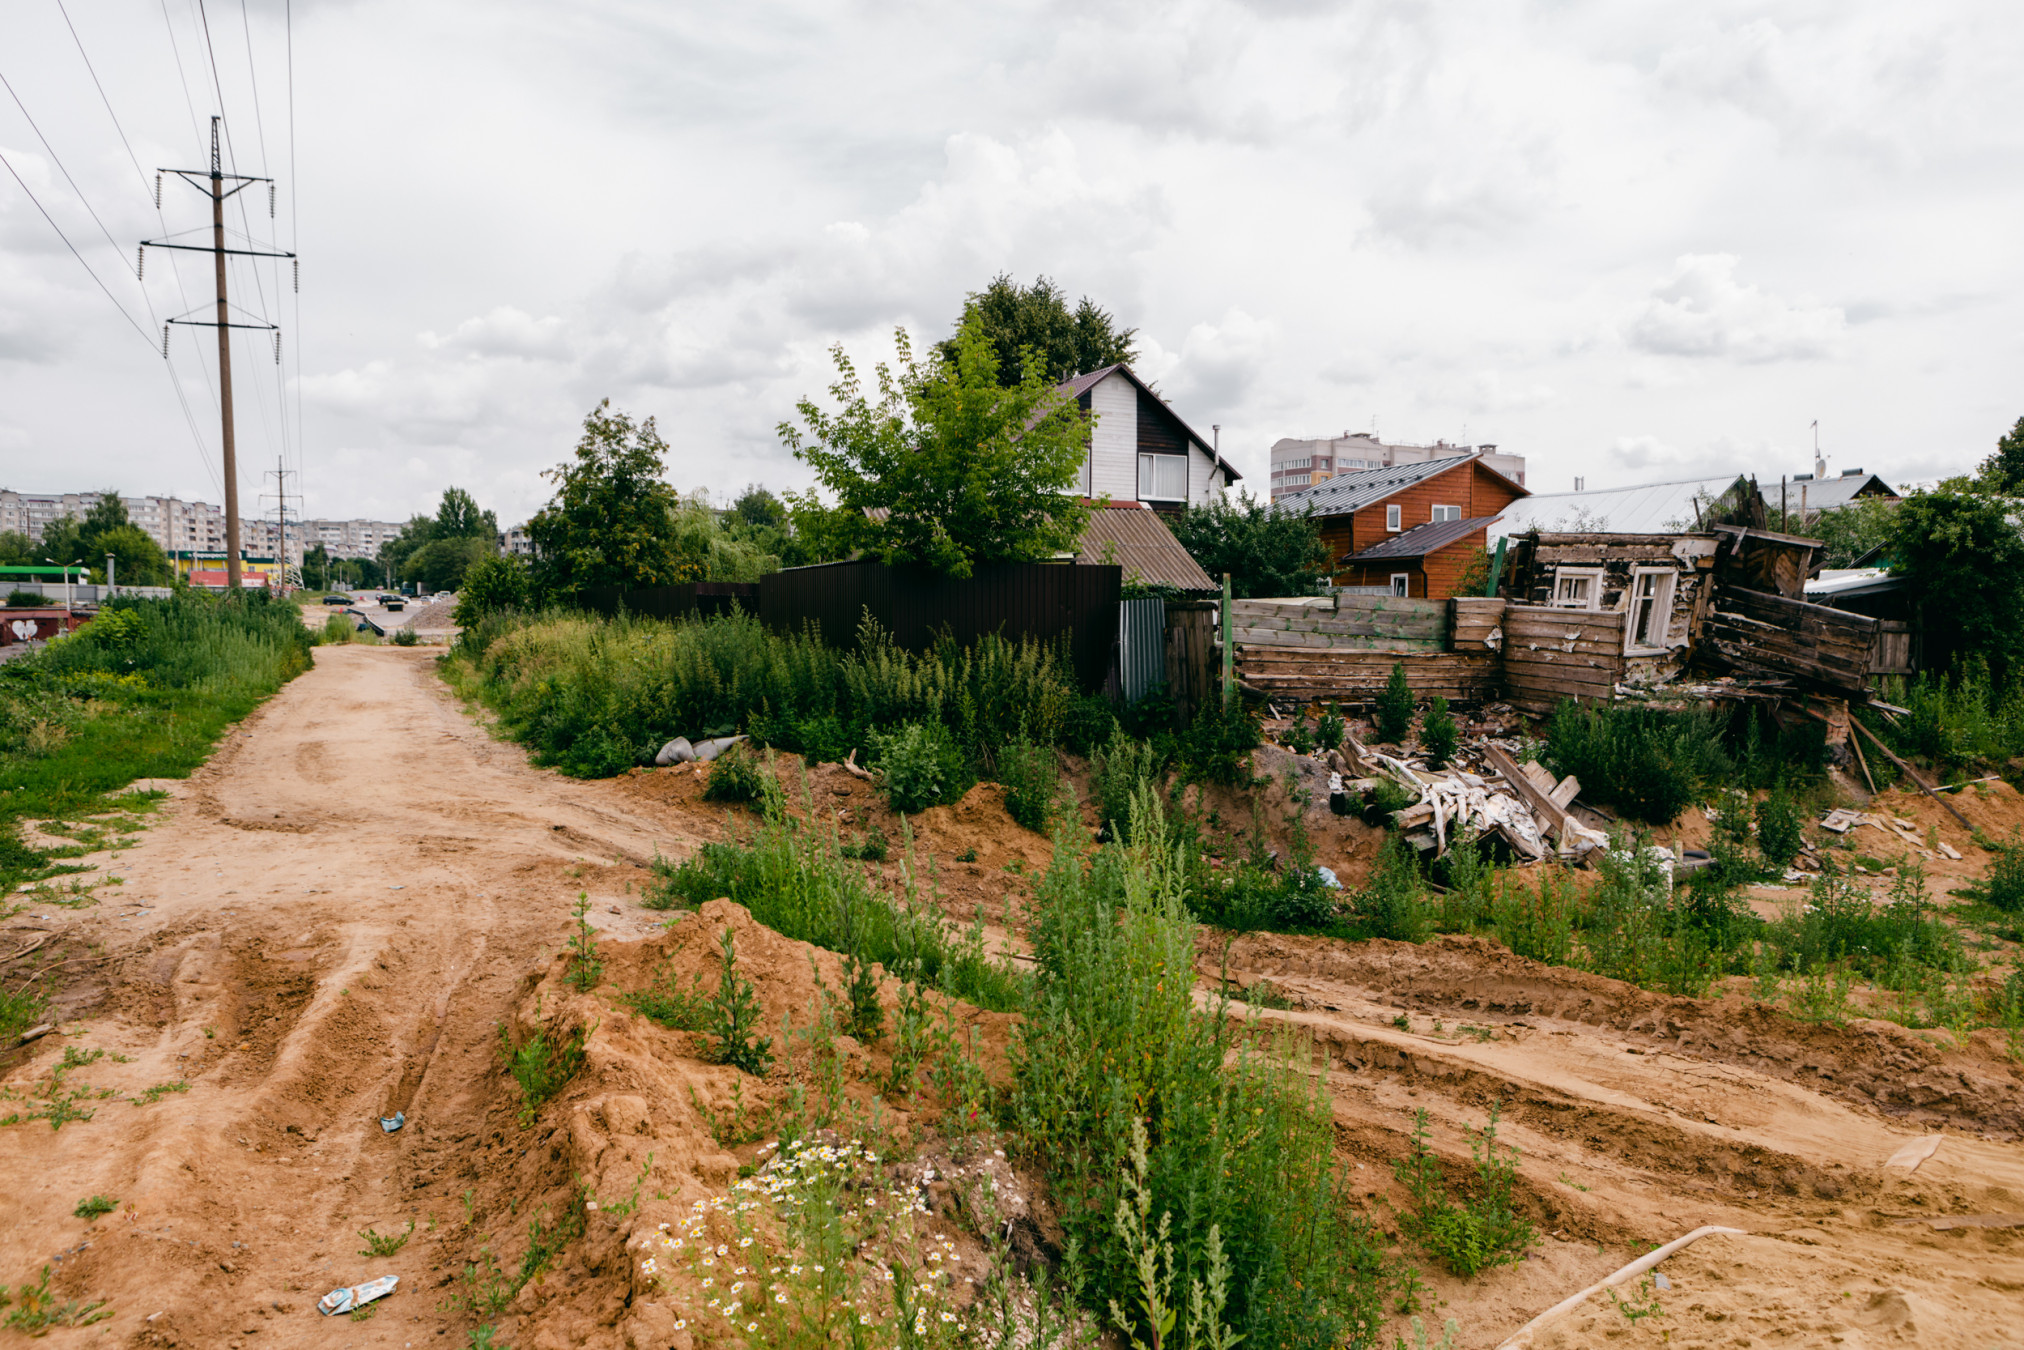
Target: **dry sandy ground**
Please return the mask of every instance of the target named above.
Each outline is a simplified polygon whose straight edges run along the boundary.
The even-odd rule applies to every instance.
[[[317,665],[241,727],[112,868],[125,880],[92,909],[17,915],[0,930],[0,953],[44,936],[98,956],[64,995],[65,1030],[0,1063],[8,1088],[30,1092],[67,1048],[111,1052],[68,1078],[135,1097],[152,1084],[189,1083],[150,1104],[101,1099],[91,1120],[0,1129],[0,1280],[18,1284],[52,1262],[63,1295],[108,1300],[110,1320],[49,1335],[51,1345],[462,1347],[471,1319],[440,1306],[483,1246],[517,1266],[529,1217],[554,1217],[580,1184],[607,1198],[647,1175],[649,1196],[630,1217],[600,1211],[581,1240],[501,1316],[501,1345],[691,1347],[632,1257],[652,1227],[730,1176],[749,1153],[717,1147],[698,1112],[726,1109],[735,1072],[702,1063],[686,1039],[561,985],[556,955],[578,890],[592,897],[613,987],[637,988],[655,968],[709,972],[709,939],[733,926],[772,1018],[801,1005],[835,962],[761,930],[728,904],[668,929],[636,903],[648,858],[678,856],[733,827],[685,769],[584,784],[528,767],[519,749],[491,740],[442,689],[424,652],[352,646],[317,649]],[[2024,1080],[1988,1032],[1965,1053],[1884,1023],[1809,1028],[1746,1001],[1672,1000],[1451,937],[1419,948],[1254,935],[1232,943],[1227,960],[1239,981],[1270,980],[1294,1006],[1262,1015],[1306,1029],[1333,1098],[1341,1156],[1389,1227],[1390,1169],[1421,1107],[1457,1180],[1492,1099],[1504,1104],[1503,1139],[1520,1147],[1523,1204],[1548,1237],[1528,1261],[1464,1282],[1429,1274],[1428,1321],[1457,1317],[1467,1347],[1494,1347],[1530,1317],[1643,1252],[1703,1223],[1736,1227],[1667,1261],[1663,1313],[1633,1323],[1600,1295],[1545,1331],[1538,1345],[2024,1346],[2024,1229],[1928,1221],[2024,1212]],[[981,792],[919,824],[957,910],[998,920],[1046,849]],[[519,1040],[538,1022],[591,1028],[588,1068],[534,1126],[520,1128],[496,1058],[500,1026]],[[328,1289],[390,1272],[404,1283],[369,1322],[326,1321],[312,1305]],[[848,832],[882,819],[860,786],[828,770],[810,780],[810,797]],[[363,1258],[357,1229],[398,1230],[413,1218],[416,1233],[397,1257]],[[1938,1150],[1914,1172],[1884,1165],[1902,1145],[1938,1133]],[[92,1193],[118,1198],[120,1210],[90,1224],[70,1211]],[[987,1045],[1004,1043],[1004,1019],[976,1019]],[[410,1123],[389,1135],[376,1122],[399,1109]],[[1221,963],[1220,944],[1204,941],[1204,974]]]

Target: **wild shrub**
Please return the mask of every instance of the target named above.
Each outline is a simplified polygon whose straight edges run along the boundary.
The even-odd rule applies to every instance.
[[[1179,723],[1178,708],[1165,684],[1152,685],[1140,698],[1118,709],[1117,722],[1132,736],[1142,739],[1150,739],[1175,732]]]
[[[1582,966],[1599,974],[1675,994],[1702,997],[1720,971],[1721,961],[1706,933],[1686,921],[1666,869],[1641,834],[1626,840],[1621,834],[1598,858],[1597,867],[1601,879],[1589,894],[1582,932]]]
[[[1281,737],[1281,742],[1285,748],[1297,755],[1306,755],[1312,752],[1315,747],[1315,740],[1312,727],[1304,717],[1297,717],[1293,724]]]
[[[966,786],[963,759],[946,727],[938,722],[908,722],[891,734],[869,733],[876,757],[873,766],[876,779],[893,810],[907,815],[958,799]]]
[[[771,1038],[756,1035],[762,1012],[752,984],[739,976],[736,965],[735,938],[729,925],[719,934],[720,976],[718,991],[709,1006],[706,1030],[716,1039],[715,1052],[718,1061],[757,1077],[764,1077],[772,1065]]]
[[[2011,842],[1997,845],[1981,880],[1973,886],[1964,888],[1960,893],[2009,914],[2024,913],[2024,843],[2013,838]]]
[[[561,1090],[582,1067],[586,1058],[584,1049],[587,1033],[583,1028],[574,1028],[552,1039],[547,1028],[538,1028],[522,1045],[515,1047],[505,1026],[501,1024],[499,1031],[501,1052],[508,1071],[520,1088],[519,1124],[524,1128],[532,1124],[541,1106]]]
[[[1389,778],[1378,778],[1366,796],[1361,814],[1365,823],[1377,826],[1389,826],[1392,814],[1414,805],[1415,798],[1407,789]]]
[[[1668,824],[1730,771],[1730,763],[1719,743],[1719,728],[1711,715],[1701,710],[1678,712],[1615,704],[1582,706],[1569,699],[1559,705],[1548,724],[1548,765],[1561,775],[1572,774],[1581,780],[1586,798],[1616,807],[1634,820],[1660,825]]]
[[[1846,875],[1825,872],[1813,882],[1807,905],[1796,907],[1766,929],[1764,938],[1777,954],[1779,966],[1807,976],[1841,964],[1874,977],[1919,967],[1953,971],[1967,961],[1955,932],[1942,918],[1926,893],[1924,872],[1908,860],[1901,862],[1883,903],[1878,905],[1868,890]]]
[[[1496,1138],[1500,1107],[1493,1100],[1487,1123],[1480,1131],[1470,1131],[1476,1174],[1475,1193],[1460,1203],[1450,1195],[1439,1161],[1428,1145],[1428,1112],[1423,1108],[1416,1113],[1412,1152],[1394,1162],[1394,1175],[1410,1196],[1410,1206],[1401,1216],[1403,1230],[1452,1273],[1465,1278],[1496,1266],[1519,1262],[1537,1239],[1531,1224],[1512,1210],[1516,1173],[1516,1149],[1501,1153]]]
[[[703,793],[706,800],[740,803],[755,802],[761,797],[767,769],[742,741],[728,747],[711,762]]]
[[[1025,1002],[1024,976],[984,955],[981,931],[956,932],[932,898],[917,894],[910,879],[896,897],[879,893],[860,867],[850,865],[834,832],[796,819],[787,811],[783,792],[770,784],[762,801],[762,822],[749,844],[708,843],[682,864],[667,868],[657,885],[676,903],[695,905],[724,896],[745,907],[756,921],[787,937],[878,963],[896,978],[915,979],[993,1011],[1014,1011]]]
[[[1315,745],[1321,752],[1331,752],[1339,749],[1342,744],[1345,730],[1344,720],[1331,704],[1328,711],[1318,720],[1315,730]]]
[[[1195,929],[1184,904],[1186,860],[1172,842],[1157,797],[1147,790],[1134,805],[1130,845],[1111,844],[1086,861],[1079,843],[1064,834],[1034,897],[1028,933],[1038,969],[1035,1003],[1015,1033],[1011,1110],[1029,1154],[1045,1169],[1070,1239],[1087,1255],[1088,1302],[1100,1309],[1115,1301],[1141,1339],[1148,1333],[1137,1306],[1142,1285],[1138,1255],[1111,1240],[1144,1103],[1157,1103],[1158,1117],[1144,1172],[1149,1215],[1171,1214],[1172,1286],[1181,1289],[1209,1278],[1213,1226],[1229,1266],[1227,1324],[1253,1346],[1373,1345],[1384,1315],[1383,1295],[1394,1279],[1378,1238],[1350,1202],[1345,1180],[1335,1166],[1326,1094],[1301,1068],[1301,1046],[1284,1039],[1271,1043],[1193,1005]]]
[[[853,844],[840,844],[838,852],[841,857],[851,860],[882,863],[889,857],[890,843],[879,827],[873,826],[867,830],[859,841]]]
[[[1578,902],[1571,882],[1558,867],[1549,865],[1535,870],[1533,886],[1506,873],[1500,877],[1497,893],[1489,908],[1493,935],[1515,954],[1550,965],[1572,965]]]
[[[1415,701],[1402,663],[1394,663],[1385,689],[1376,700],[1374,711],[1375,732],[1378,740],[1387,744],[1402,745],[1410,733]]]
[[[412,647],[418,645],[419,641],[418,634],[410,627],[404,626],[395,632],[391,640],[393,645],[403,647]]]
[[[1109,740],[1118,725],[1117,715],[1108,700],[1098,695],[1078,695],[1067,702],[1063,714],[1060,735],[1060,745],[1072,754],[1087,757]]]
[[[575,925],[567,942],[568,969],[565,979],[582,993],[595,988],[602,976],[603,963],[597,954],[597,931],[587,918],[590,907],[586,891],[581,893],[572,911]]]
[[[1257,715],[1237,700],[1226,708],[1218,699],[1203,700],[1192,723],[1179,737],[1176,759],[1187,781],[1246,787],[1254,782],[1250,752],[1262,742]]]
[[[1759,850],[1767,860],[1780,869],[1788,867],[1799,853],[1803,841],[1801,812],[1792,798],[1782,791],[1775,791],[1756,804],[1757,840]]]
[[[1451,762],[1459,746],[1459,728],[1449,709],[1448,700],[1437,695],[1432,697],[1422,720],[1420,743],[1427,755],[1429,768],[1441,769]]]
[[[1339,921],[1343,892],[1328,886],[1313,865],[1292,865],[1278,871],[1256,860],[1248,860],[1223,873],[1200,867],[1189,879],[1186,898],[1190,910],[1201,922],[1233,931],[1309,932],[1326,930]]]
[[[673,1030],[696,1032],[705,1031],[710,1024],[711,996],[703,989],[700,975],[692,976],[690,988],[678,988],[672,973],[665,961],[656,971],[653,982],[642,989],[621,994],[621,1001],[656,1023]]]
[[[1432,919],[1415,851],[1396,830],[1387,834],[1376,864],[1362,889],[1355,896],[1351,906],[1355,919],[1370,936],[1422,943],[1432,932]]]
[[[1015,821],[1029,830],[1045,831],[1059,788],[1059,771],[1053,750],[1021,737],[1008,744],[998,755],[997,777],[1004,789],[1007,810]]]
[[[1128,842],[1131,804],[1142,788],[1157,785],[1163,765],[1155,747],[1149,742],[1135,738],[1120,728],[1091,757],[1093,798],[1100,824],[1114,838]]]
[[[1468,932],[1489,917],[1492,905],[1491,882],[1494,869],[1484,855],[1479,835],[1472,827],[1455,829],[1447,850],[1438,862],[1446,890],[1438,898],[1435,926],[1443,931]]]
[[[354,629],[354,621],[350,616],[340,613],[330,613],[326,618],[322,627],[317,634],[318,645],[346,644],[350,642]]]

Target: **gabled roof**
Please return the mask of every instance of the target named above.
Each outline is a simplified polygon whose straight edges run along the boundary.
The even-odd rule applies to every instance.
[[[1339,563],[1350,564],[1424,558],[1485,528],[1497,518],[1490,516],[1470,519],[1425,523],[1383,541],[1359,553],[1345,556]]]
[[[1121,567],[1124,579],[1151,585],[1168,585],[1184,591],[1213,591],[1219,586],[1177,540],[1158,512],[1134,503],[1117,503],[1092,511],[1077,547],[1077,563],[1115,562]]]
[[[1333,478],[1297,493],[1286,494],[1273,504],[1273,510],[1297,514],[1311,506],[1316,515],[1339,515],[1356,511],[1480,457],[1474,453],[1446,458],[1338,474]],[[1525,490],[1514,483],[1512,487],[1522,494]],[[1485,464],[1485,472],[1496,473]]]
[[[1790,479],[1783,485],[1788,509],[1794,511],[1801,509],[1802,497],[1806,512],[1841,509],[1863,495],[1898,496],[1897,492],[1876,474],[1864,472],[1851,472],[1839,476],[1823,478]],[[1769,482],[1760,474],[1759,485],[1769,502],[1772,489]]]
[[[1224,473],[1226,483],[1238,482],[1243,476],[1214,449],[1211,443],[1198,435],[1171,407],[1166,400],[1142,380],[1124,363],[1116,363],[1091,372],[1074,376],[1055,388],[1071,400],[1078,399],[1112,373],[1122,375],[1152,400],[1164,414],[1170,417],[1188,439],[1215,460]]]
[[[1740,484],[1746,492],[1749,481],[1738,474],[1593,491],[1531,495],[1509,504],[1489,530],[1490,539],[1526,533],[1532,530],[1646,534],[1694,531],[1701,513],[1696,509],[1701,500],[1718,498]]]

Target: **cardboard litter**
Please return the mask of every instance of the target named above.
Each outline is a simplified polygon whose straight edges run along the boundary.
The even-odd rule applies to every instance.
[[[348,1313],[359,1307],[377,1300],[393,1292],[399,1281],[399,1277],[390,1275],[381,1277],[357,1286],[336,1289],[323,1296],[317,1303],[318,1311],[327,1316]]]

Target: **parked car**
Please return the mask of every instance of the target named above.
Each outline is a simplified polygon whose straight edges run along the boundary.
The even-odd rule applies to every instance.
[[[403,611],[406,603],[406,598],[398,595],[391,595],[383,599],[384,608],[390,611]]]
[[[332,593],[325,596],[322,603],[329,605],[345,606],[351,604],[351,596]]]

